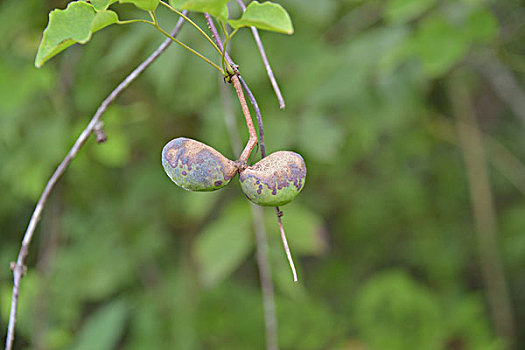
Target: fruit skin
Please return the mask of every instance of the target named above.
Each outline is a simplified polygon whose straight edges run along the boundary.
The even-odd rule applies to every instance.
[[[306,166],[304,160],[299,154],[288,151],[278,151],[264,158],[252,166],[247,168],[239,174],[239,178],[242,189],[248,199],[256,204],[264,206],[280,206],[288,203],[294,199],[301,191],[306,181]]]
[[[226,186],[238,171],[233,162],[211,147],[198,141],[182,137],[169,141],[164,147],[162,153],[162,163],[165,171],[172,181],[179,186],[190,191],[213,191]]]

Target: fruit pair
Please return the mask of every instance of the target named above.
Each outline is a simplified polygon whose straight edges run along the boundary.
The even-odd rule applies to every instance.
[[[201,142],[181,137],[172,140],[165,145],[162,152],[162,163],[165,171],[175,184],[187,190],[194,191],[214,191],[227,185],[238,172],[242,190],[249,200],[259,205],[268,206],[277,206],[286,204],[293,200],[302,189],[306,178],[306,167],[303,159],[299,154],[288,151],[275,152],[264,158],[252,166],[244,168],[235,162],[228,159],[215,149]]]

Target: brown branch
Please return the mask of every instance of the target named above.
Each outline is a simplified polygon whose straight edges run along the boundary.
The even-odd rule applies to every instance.
[[[472,208],[476,230],[481,272],[494,325],[498,336],[508,342],[509,349],[514,348],[515,344],[515,330],[513,313],[507,285],[505,278],[503,265],[498,251],[497,222],[488,172],[481,134],[478,127],[466,81],[463,77],[457,75],[451,79],[449,92],[453,110],[457,120],[457,130],[465,164]]]
[[[109,95],[101,104],[87,126],[82,132],[75,142],[73,146],[57,168],[47,183],[36,205],[25,233],[23,239],[16,263],[11,264],[14,282],[5,349],[11,350],[13,346],[20,286],[20,282],[25,272],[26,268],[25,263],[36,227],[39,221],[45,205],[54,187],[78,152],[98,125],[100,118],[109,106],[117,97],[120,93],[124,90],[148,67],[164,52],[171,43],[171,39],[166,39],[153,53],[124,79]],[[184,19],[180,18],[172,32],[172,36],[176,36],[184,23]]]
[[[255,98],[248,86],[239,74],[239,80],[249,99],[255,112],[258,126],[259,136],[259,141],[261,152],[262,158],[266,157],[265,145],[264,138],[264,133],[262,116],[259,107]]]
[[[259,51],[269,78],[277,98],[281,109],[285,109],[285,102],[280,90],[276,79],[274,75],[268,59],[262,42],[260,38],[259,33],[256,27],[251,26],[250,28]],[[242,0],[237,0],[237,2],[244,12],[246,10],[246,6]]]
[[[257,136],[246,101],[244,95],[242,87],[237,76],[233,75],[231,79],[237,94],[239,101],[241,105],[242,109],[248,129],[249,133],[249,139],[239,159],[239,160],[243,166],[247,165],[248,159],[253,149],[256,145],[258,141]]]

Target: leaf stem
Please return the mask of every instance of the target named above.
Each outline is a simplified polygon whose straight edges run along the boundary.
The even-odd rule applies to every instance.
[[[216,64],[195,50],[187,45],[178,40],[162,29],[159,25],[154,12],[150,11],[149,12],[155,22],[151,23],[156,29],[176,43],[194,54],[212,66],[220,72],[223,76],[227,75],[223,69],[222,69]],[[186,19],[187,17],[183,15],[182,18]]]
[[[232,33],[228,34],[227,31],[225,31],[225,35],[225,39],[222,52],[222,67],[225,72],[227,71],[225,64],[226,62],[226,49],[228,44],[233,37],[237,32],[239,28],[236,28]],[[226,30],[226,29],[225,27],[224,30]]]
[[[219,48],[211,38],[203,31],[201,27],[194,22],[181,12],[177,10],[168,4],[163,1],[160,1],[160,5],[161,4],[166,7],[170,10],[183,18],[200,32],[212,45],[217,51],[219,54],[223,55],[222,51]]]
[[[146,23],[151,25],[155,25],[154,24],[153,22],[141,19],[134,19],[132,20],[128,20],[120,21],[120,20],[116,23],[120,25],[120,24],[124,25],[125,24],[137,23],[141,22],[142,23]]]

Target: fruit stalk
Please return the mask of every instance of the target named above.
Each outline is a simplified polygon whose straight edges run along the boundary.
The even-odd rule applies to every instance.
[[[250,155],[253,150],[253,148],[257,145],[258,141],[257,135],[254,126],[244,95],[243,90],[238,77],[234,74],[231,79],[237,94],[245,119],[249,134],[249,139],[239,159],[242,165],[242,170],[247,166],[247,162]]]

